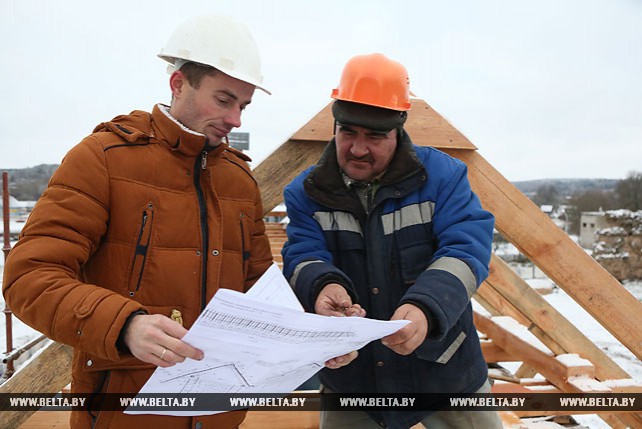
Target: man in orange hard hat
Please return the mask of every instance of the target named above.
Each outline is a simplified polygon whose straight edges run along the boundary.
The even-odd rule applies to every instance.
[[[353,362],[335,371],[321,370],[320,377],[323,391],[344,394],[422,394],[424,406],[410,410],[351,411],[321,410],[321,428],[407,428],[421,422],[428,428],[502,428],[501,421],[495,411],[437,411],[448,396],[491,392],[487,369],[472,318],[471,298],[488,274],[494,219],[482,206],[468,183],[466,165],[434,148],[414,146],[403,127],[410,109],[408,75],[404,66],[380,54],[354,56],[345,66],[338,87],[332,92],[335,133],[318,163],[305,171],[286,187],[284,194],[289,220],[287,230],[288,240],[283,249],[284,272],[305,308],[319,314],[340,316],[349,307],[353,315],[385,320],[407,319],[412,322],[396,333],[365,346]]]

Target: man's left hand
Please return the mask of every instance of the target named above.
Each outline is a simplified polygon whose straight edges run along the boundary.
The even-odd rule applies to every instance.
[[[397,353],[403,355],[409,355],[424,341],[428,331],[428,322],[424,313],[419,307],[409,303],[400,306],[395,312],[390,320],[409,320],[413,322],[393,334],[387,336],[382,339],[382,343]]]

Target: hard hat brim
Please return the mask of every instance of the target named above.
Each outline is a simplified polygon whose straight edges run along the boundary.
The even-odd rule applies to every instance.
[[[404,126],[407,116],[407,112],[394,110],[340,100],[336,100],[332,106],[332,112],[335,119],[339,124],[353,125],[377,131],[388,132],[396,128]]]
[[[180,58],[173,56],[163,55],[162,53],[157,55],[160,58],[168,62],[169,63],[168,70],[168,74],[170,74],[177,70],[175,66],[176,60],[181,60],[182,65],[188,62],[194,62],[203,66],[215,68],[225,74],[234,78],[250,84],[261,90],[267,94],[271,96],[271,92],[263,86],[261,82],[258,82],[254,79],[246,75],[239,73],[235,73],[225,70],[221,68],[217,68],[204,64],[185,58]]]

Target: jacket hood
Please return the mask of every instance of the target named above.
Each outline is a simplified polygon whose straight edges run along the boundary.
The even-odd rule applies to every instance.
[[[156,104],[151,113],[136,110],[127,115],[120,115],[108,122],[104,122],[95,127],[94,133],[105,132],[113,132],[128,143],[144,143],[154,141],[166,145],[172,150],[191,157],[197,156],[204,151],[219,153],[225,151],[231,153],[247,162],[251,161],[250,157],[224,143],[209,147],[207,139],[203,134],[193,131],[183,125],[169,114],[169,107],[161,104]]]
[[[127,142],[134,142],[142,140],[148,140],[152,136],[151,121],[151,114],[140,110],[136,110],[127,115],[121,115],[117,116],[108,122],[103,122],[96,126],[93,131],[94,133],[105,132],[114,132]]]

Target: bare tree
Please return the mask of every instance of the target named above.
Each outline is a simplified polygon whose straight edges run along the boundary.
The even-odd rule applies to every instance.
[[[642,172],[637,172],[633,171],[628,174],[626,178],[618,182],[615,192],[617,196],[619,208],[626,209],[633,211],[637,211],[642,209]]]
[[[616,196],[611,190],[611,192],[598,189],[592,189],[573,195],[571,200],[573,205],[576,207],[579,212],[606,210],[610,210],[619,208]]]
[[[553,185],[545,184],[537,188],[536,194],[532,197],[532,201],[537,205],[540,206],[544,204],[556,205],[559,203],[560,195],[558,189]]]

